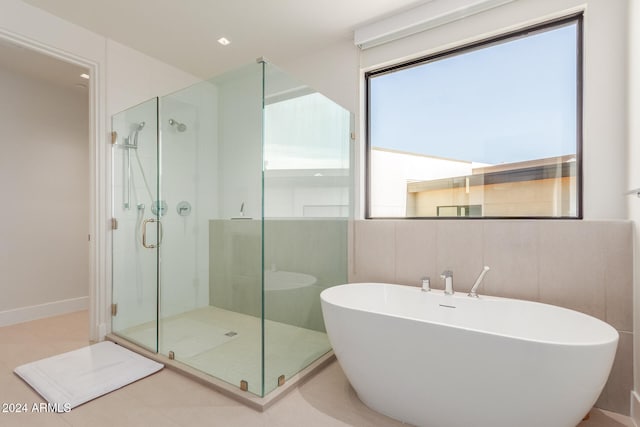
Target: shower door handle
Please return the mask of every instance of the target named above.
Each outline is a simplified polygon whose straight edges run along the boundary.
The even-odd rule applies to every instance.
[[[151,218],[143,221],[142,230],[142,244],[145,248],[154,249],[159,247],[162,241],[163,233],[162,224],[159,219]],[[150,223],[158,223],[158,238],[156,244],[147,244],[147,236],[146,238],[147,224]]]

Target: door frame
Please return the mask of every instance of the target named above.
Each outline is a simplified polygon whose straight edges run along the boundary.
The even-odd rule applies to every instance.
[[[89,133],[88,137],[89,151],[89,231],[89,281],[88,285],[89,305],[89,341],[94,342],[102,341],[110,329],[108,306],[111,296],[110,278],[111,245],[109,231],[110,221],[108,217],[111,211],[110,174],[108,166],[110,162],[110,148],[107,144],[106,109],[106,79],[102,71],[106,69],[104,60],[87,58],[5,29],[0,28],[0,39],[68,63],[74,64],[88,69],[91,77],[88,82],[89,94]]]

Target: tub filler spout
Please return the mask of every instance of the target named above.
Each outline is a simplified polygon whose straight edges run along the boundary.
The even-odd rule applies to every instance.
[[[441,279],[443,279],[445,283],[445,289],[444,291],[445,295],[452,295],[454,294],[453,283],[453,272],[450,270],[446,270],[440,275]]]

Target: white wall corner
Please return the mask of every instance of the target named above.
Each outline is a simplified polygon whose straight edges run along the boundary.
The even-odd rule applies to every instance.
[[[301,82],[311,87],[348,110],[355,113],[358,107],[358,89],[359,69],[358,50],[350,41],[345,39],[332,44],[321,49],[285,62],[273,64],[292,75]]]

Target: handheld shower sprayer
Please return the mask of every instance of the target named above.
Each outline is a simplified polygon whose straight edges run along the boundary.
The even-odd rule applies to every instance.
[[[484,267],[473,286],[468,294],[469,298],[470,297],[478,298],[477,292],[477,288],[478,289],[486,273],[490,270],[490,266],[484,266]]]
[[[135,147],[137,147],[138,143],[138,136],[139,132],[143,129],[146,123],[144,121],[136,124],[135,125],[133,132],[133,138],[129,138],[131,144]]]

